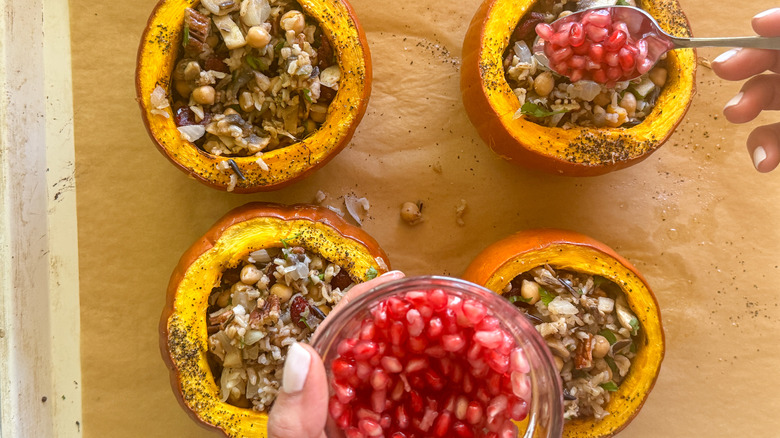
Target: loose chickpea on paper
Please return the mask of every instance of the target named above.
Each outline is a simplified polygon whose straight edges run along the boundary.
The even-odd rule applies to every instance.
[[[410,202],[406,202],[401,206],[400,215],[401,219],[408,223],[410,225],[415,225],[423,221],[422,210],[422,202],[418,201],[417,203]]]

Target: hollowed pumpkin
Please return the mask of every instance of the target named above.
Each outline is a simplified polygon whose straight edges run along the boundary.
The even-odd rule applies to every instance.
[[[605,245],[581,234],[560,230],[545,229],[519,232],[492,245],[479,254],[466,270],[463,278],[500,293],[509,282],[518,275],[535,267],[548,264],[554,268],[601,276],[611,281],[622,289],[632,310],[639,320],[643,337],[629,372],[616,392],[611,393],[611,399],[604,409],[611,414],[599,421],[592,418],[579,418],[565,422],[563,437],[572,438],[610,437],[624,428],[638,413],[656,381],[665,352],[664,335],[658,303],[645,279],[630,263]]]
[[[484,0],[472,20],[464,39],[461,78],[461,88],[464,105],[470,119],[484,141],[501,157],[519,165],[552,173],[573,176],[589,176],[598,175],[630,166],[646,158],[665,142],[684,116],[695,93],[696,54],[692,49],[675,50],[668,53],[667,61],[668,79],[652,111],[639,125],[627,128],[549,128],[523,118],[513,119],[521,104],[507,83],[502,62],[504,51],[517,24],[532,8],[537,0]],[[664,30],[675,36],[690,36],[689,24],[676,0],[642,0],[643,8],[658,20]]]
[[[238,177],[234,192],[241,193],[275,190],[302,178],[324,165],[348,144],[366,110],[371,88],[371,61],[366,37],[351,7],[346,0],[298,0],[305,13],[316,20],[333,47],[342,73],[338,92],[329,106],[326,119],[313,134],[294,144],[264,153],[262,158],[269,168],[267,172],[258,165],[256,157],[232,157],[243,177]],[[200,0],[161,0],[154,10],[144,31],[138,53],[136,76],[136,92],[143,119],[149,134],[161,153],[179,168],[201,182],[221,190],[228,190],[232,170],[222,171],[217,168],[218,164],[231,158],[209,154],[181,137],[175,124],[171,108],[165,108],[170,117],[152,114],[151,93],[159,84],[171,97],[171,75],[181,47],[185,9],[198,4]]]
[[[160,323],[162,356],[169,368],[172,386],[181,403],[198,422],[205,426],[219,429],[228,437],[266,437],[267,413],[237,407],[221,401],[220,392],[208,362],[208,343],[207,320],[208,299],[213,287],[219,283],[222,274],[226,269],[237,266],[249,253],[263,248],[282,247],[284,242],[289,245],[301,246],[320,255],[347,270],[353,280],[362,282],[387,270],[387,257],[376,241],[363,231],[348,224],[337,215],[323,208],[311,206],[288,206],[264,203],[250,203],[228,213],[183,254],[170,279],[166,304]]]

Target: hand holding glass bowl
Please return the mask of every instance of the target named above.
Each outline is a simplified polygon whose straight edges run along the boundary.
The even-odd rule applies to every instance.
[[[311,347],[297,346],[291,349],[284,369],[283,388],[270,414],[269,435],[275,438],[323,437],[323,425],[328,437],[375,436],[481,436],[484,430],[491,430],[491,436],[518,436],[518,428],[526,437],[560,436],[562,427],[562,390],[550,354],[536,330],[508,302],[492,292],[465,281],[441,277],[420,277],[379,285],[403,276],[399,273],[389,273],[377,279],[354,288],[349,295],[354,304],[339,307],[336,315],[332,312],[315,335]],[[503,336],[492,349],[481,345],[491,333]],[[378,352],[370,358],[362,357],[364,344],[375,347]],[[391,340],[394,326],[403,327],[403,336],[399,342]],[[324,357],[324,369],[317,351]],[[328,387],[333,389],[329,399]]]

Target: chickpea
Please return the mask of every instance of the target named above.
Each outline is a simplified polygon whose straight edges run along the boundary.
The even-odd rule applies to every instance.
[[[559,372],[562,370],[564,364],[563,359],[556,355],[553,355],[554,360],[556,367]]]
[[[594,98],[593,103],[599,106],[604,107],[611,103],[611,99],[608,93],[606,92],[602,92]]]
[[[197,79],[200,75],[201,71],[200,65],[194,61],[190,61],[186,66],[183,73],[184,75],[184,79],[188,81],[193,81]]]
[[[271,39],[269,32],[262,26],[252,26],[248,31],[246,36],[246,40],[248,45],[254,48],[261,49],[267,46]]]
[[[242,268],[240,275],[241,282],[250,285],[256,284],[262,277],[262,273],[256,266],[252,264],[248,264]]]
[[[320,104],[313,104],[310,109],[310,117],[314,122],[321,123],[325,121],[327,114],[327,106]]]
[[[189,97],[192,92],[192,88],[188,82],[184,80],[174,80],[174,85],[176,90],[181,96],[185,98]]]
[[[227,108],[223,113],[225,116],[232,115],[237,115],[238,113],[235,109],[231,108]]]
[[[668,73],[666,69],[662,67],[656,67],[650,71],[649,76],[650,80],[658,87],[661,87],[666,84]]]
[[[549,95],[552,91],[555,85],[553,76],[551,72],[547,71],[537,76],[534,81],[533,85],[535,90],[537,94],[541,96],[545,96]]]
[[[248,112],[255,108],[254,104],[254,100],[251,93],[247,91],[241,93],[239,100],[239,105],[243,111]]]
[[[216,301],[217,306],[221,308],[222,308],[226,307],[229,303],[231,298],[231,293],[230,289],[224,289],[219,295]]]
[[[532,305],[539,301],[540,297],[540,292],[539,285],[533,281],[523,280],[521,287],[521,296],[527,300],[529,300],[528,303]]]
[[[275,295],[278,296],[281,302],[284,303],[288,301],[291,298],[293,291],[291,287],[282,283],[277,282],[271,287],[270,292]]]
[[[629,116],[631,116],[635,113],[637,106],[637,101],[635,96],[630,92],[626,92],[623,97],[619,102],[619,106],[625,109]]]
[[[192,96],[196,103],[201,104],[208,105],[212,105],[215,100],[215,90],[212,86],[207,85],[196,88],[192,93]]]
[[[291,10],[286,13],[281,17],[280,22],[281,26],[284,30],[288,31],[292,30],[296,33],[301,33],[305,26],[305,18],[303,14],[299,11],[295,10]]]
[[[401,219],[411,225],[419,223],[422,218],[422,214],[417,204],[412,202],[406,202],[402,205],[400,213]]]
[[[324,304],[317,306],[323,313],[323,314],[328,315],[331,310],[332,309],[328,306]]]
[[[599,335],[594,335],[594,342],[592,350],[592,356],[599,359],[605,357],[609,351],[610,345],[607,339],[603,336]]]

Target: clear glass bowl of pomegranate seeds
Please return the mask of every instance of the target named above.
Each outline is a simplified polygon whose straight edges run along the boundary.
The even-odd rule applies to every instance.
[[[326,433],[328,437],[360,438],[365,437],[404,438],[443,437],[506,438],[513,437],[561,437],[563,424],[562,391],[557,369],[546,345],[535,329],[511,303],[485,288],[459,279],[432,276],[407,278],[379,286],[358,297],[322,323],[311,343],[324,359],[330,387],[329,418]]]

